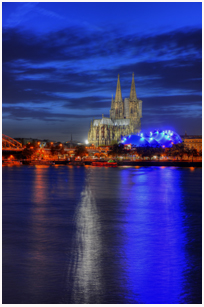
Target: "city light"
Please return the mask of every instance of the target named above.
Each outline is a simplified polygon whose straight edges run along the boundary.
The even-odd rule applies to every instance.
[[[176,132],[169,130],[154,130],[156,131],[151,131],[148,133],[140,133],[140,135],[137,135],[133,134],[128,136],[128,142],[127,140],[127,136],[124,136],[121,141],[124,145],[130,144],[134,145],[138,147],[143,146],[157,147],[158,146],[167,147],[167,148],[171,147],[175,144],[182,143],[182,139],[181,138]]]

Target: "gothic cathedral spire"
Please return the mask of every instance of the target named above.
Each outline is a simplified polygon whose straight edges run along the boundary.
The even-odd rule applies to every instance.
[[[137,99],[136,91],[135,87],[134,74],[133,72],[132,77],[132,81],[130,95],[130,101],[136,101]]]
[[[114,104],[113,95],[112,95],[111,108],[112,109],[114,109]]]
[[[119,75],[118,73],[117,88],[116,89],[115,102],[122,102],[122,96],[120,82]]]

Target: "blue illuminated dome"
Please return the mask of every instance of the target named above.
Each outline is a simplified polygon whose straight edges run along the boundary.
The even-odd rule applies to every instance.
[[[140,147],[146,146],[155,147],[159,146],[166,147],[172,147],[174,143],[175,144],[181,143],[182,141],[181,137],[175,132],[171,130],[153,130],[155,131],[151,131],[147,134],[145,133],[141,133],[138,135],[133,134],[126,136],[124,136],[121,141],[121,143],[125,145],[130,144],[133,146]]]

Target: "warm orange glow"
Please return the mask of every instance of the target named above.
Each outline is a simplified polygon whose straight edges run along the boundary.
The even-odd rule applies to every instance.
[[[62,144],[59,145],[62,146]]]
[[[190,171],[194,171],[195,169],[195,167],[190,167]]]
[[[53,142],[51,142],[51,145],[53,145]]]
[[[38,142],[38,146],[40,143],[41,142]]]

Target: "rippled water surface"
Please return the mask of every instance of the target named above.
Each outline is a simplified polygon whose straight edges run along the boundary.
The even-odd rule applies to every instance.
[[[3,167],[3,185],[2,189],[3,199],[3,253],[2,257],[3,269],[3,303],[145,303],[201,303],[201,225],[202,221],[201,182],[202,168],[151,167],[105,168],[63,166],[43,168],[21,166],[19,167]]]

